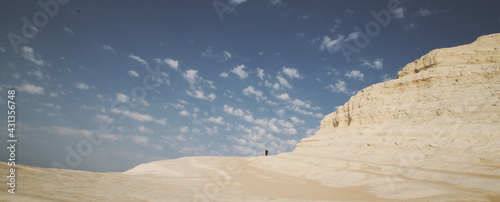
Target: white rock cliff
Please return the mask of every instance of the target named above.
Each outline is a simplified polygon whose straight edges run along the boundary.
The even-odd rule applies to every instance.
[[[319,130],[314,136],[303,139],[292,153],[280,155],[280,159],[273,163],[256,160],[255,165],[294,174],[309,179],[318,180],[329,186],[345,186],[368,185],[371,192],[381,198],[402,199],[422,199],[428,197],[435,199],[448,199],[453,196],[463,200],[477,200],[481,198],[488,200],[488,196],[499,196],[500,184],[500,33],[480,37],[473,43],[461,46],[434,50],[403,68],[396,79],[370,86],[360,91],[336,111],[324,117]],[[291,167],[278,166],[284,161],[295,161],[296,166]]]

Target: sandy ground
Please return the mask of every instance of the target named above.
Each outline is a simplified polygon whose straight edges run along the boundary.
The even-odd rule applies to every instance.
[[[123,173],[99,173],[41,168],[26,166],[17,166],[17,180],[16,195],[9,194],[5,183],[0,184],[0,200],[5,201],[133,201],[342,201],[351,200],[372,201],[381,200],[368,192],[368,188],[363,186],[345,187],[337,188],[326,186],[316,181],[304,179],[251,166],[249,158],[229,157],[192,157],[188,158],[149,163]],[[0,168],[5,177],[8,173],[8,166],[2,161]]]
[[[486,193],[472,189],[467,189],[443,182],[424,179],[420,181],[410,180],[398,180],[389,184],[383,180],[383,176],[377,175],[372,175],[361,183],[351,183],[357,180],[360,173],[373,174],[370,169],[349,169],[322,168],[322,171],[315,170],[315,164],[305,161],[292,163],[296,155],[287,154],[278,156],[243,158],[245,157],[190,157],[172,160],[158,161],[140,165],[128,171],[121,173],[99,173],[80,171],[42,168],[18,165],[16,175],[17,179],[16,195],[8,194],[6,182],[0,185],[0,201],[159,201],[381,201],[402,200],[401,196],[406,196],[405,200],[422,201],[500,201],[500,193]],[[0,162],[0,169],[3,175],[8,176],[8,167],[5,162]],[[391,186],[400,186],[400,185],[418,188],[414,190],[396,189],[391,190]],[[305,175],[297,175],[300,170],[311,170]],[[435,186],[437,194],[426,196]],[[373,181],[381,182],[384,186],[373,186]],[[314,178],[314,173],[323,173],[319,179]],[[440,193],[444,186],[449,192]],[[382,188],[385,195],[380,195]],[[274,170],[281,166],[282,170]],[[331,163],[326,160],[321,163]],[[423,195],[414,197],[419,193]],[[291,173],[297,169],[297,173]]]

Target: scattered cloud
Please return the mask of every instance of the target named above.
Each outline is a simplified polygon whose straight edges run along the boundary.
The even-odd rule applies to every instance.
[[[144,126],[141,126],[137,127],[137,130],[141,133],[153,133],[155,132],[151,129]]]
[[[182,116],[190,116],[190,113],[188,111],[184,110],[183,110],[178,113]]]
[[[363,59],[360,60],[364,63],[361,65],[371,68],[379,70],[383,69],[383,58],[379,58],[377,59],[376,59],[372,62],[371,63],[367,60]]]
[[[329,89],[331,92],[336,93],[347,93],[346,84],[345,82],[339,79],[335,84],[328,84],[330,85],[326,86],[326,89]]]
[[[403,28],[406,32],[407,31],[416,30],[418,27],[418,25],[413,23],[409,23],[411,24],[404,25]]]
[[[202,99],[212,101],[216,99],[216,95],[213,93],[208,94],[210,95],[205,95],[205,92],[203,91],[203,87],[208,87],[213,89],[217,88],[214,86],[212,81],[206,80],[197,74],[197,70],[188,69],[183,75],[184,79],[190,84],[189,90],[186,90],[186,93],[190,96],[200,99]]]
[[[117,101],[122,103],[126,103],[128,100],[129,99],[127,95],[119,93],[116,94],[116,99]]]
[[[419,16],[424,17],[432,15],[432,12],[427,9],[423,8],[420,8],[420,9],[417,13]]]
[[[336,31],[337,31],[337,30],[340,26],[340,25],[342,22],[343,21],[339,19],[335,19],[334,22],[333,28],[330,29],[330,30],[332,33]]]
[[[76,85],[77,88],[81,90],[88,90],[89,89],[89,85],[86,84],[82,82],[77,82]]]
[[[178,130],[182,133],[185,133],[189,132],[189,128],[186,126],[182,127]]]
[[[364,78],[364,74],[357,70],[353,70],[351,71],[346,73],[345,76],[349,78],[360,80],[363,80]]]
[[[229,114],[241,117],[244,116],[244,112],[240,109],[236,109],[227,105],[224,105],[223,111],[227,113],[228,114]]]
[[[404,17],[404,13],[405,9],[402,7],[398,7],[400,8],[397,8],[393,10],[392,11],[393,14],[395,18],[399,19],[403,19]]]
[[[176,136],[175,139],[181,142],[186,142],[187,141],[184,137],[183,135],[178,135],[180,136]]]
[[[224,72],[223,72],[220,74],[218,75],[223,78],[227,78],[229,76],[228,73]]]
[[[36,71],[27,72],[28,75],[33,75],[37,77],[38,79],[42,79],[43,77],[43,75],[40,70],[36,70]]]
[[[280,84],[281,85],[289,89],[293,88],[288,82],[286,79],[279,75],[276,76],[276,77],[278,80]]]
[[[243,94],[246,96],[251,97],[251,95],[255,95],[257,101],[259,101],[261,99],[265,100],[268,98],[264,96],[263,97],[263,92],[254,88],[253,86],[249,86],[243,90]]]
[[[127,73],[131,76],[134,77],[139,77],[139,75],[136,71],[131,70]]]
[[[217,124],[223,125],[226,123],[223,121],[223,117],[219,116],[220,117],[210,117],[207,119],[205,120],[208,122],[216,123]]]
[[[127,117],[131,118],[140,122],[155,122],[162,125],[166,125],[166,118],[160,119],[156,119],[154,118],[150,115],[146,114],[142,114],[134,112],[130,112],[130,111],[113,108],[109,111],[115,114],[123,115]]]
[[[293,68],[291,68],[283,67],[282,73],[286,75],[291,79],[296,78],[301,78],[301,75],[299,74],[297,69]]]
[[[41,58],[40,54],[36,54],[33,48],[25,46],[24,46],[22,47],[21,48],[21,55],[26,59],[36,64],[36,65],[43,66],[47,64]]]
[[[44,88],[39,86],[36,86],[32,84],[30,84],[26,83],[22,85],[17,87],[16,89],[19,91],[24,92],[26,92],[30,94],[43,94],[44,92]]]
[[[332,53],[338,52],[340,51],[343,44],[358,38],[361,35],[357,32],[353,32],[349,34],[347,38],[340,34],[338,34],[336,39],[333,40],[329,37],[325,35],[320,46],[320,50],[322,51],[326,50]]]
[[[172,68],[176,70],[177,70],[179,65],[178,60],[174,60],[170,58],[166,58],[165,60],[164,58],[164,62],[170,66]]]
[[[128,57],[134,60],[135,60],[143,65],[148,66],[148,63],[143,59],[138,56],[132,55],[134,54],[129,54],[129,55]]]
[[[262,81],[264,78],[264,76],[265,74],[263,69],[257,68],[258,76]]]
[[[291,99],[290,98],[288,94],[287,93],[283,93],[283,94],[278,95],[275,97],[281,100],[287,101]]]
[[[112,53],[116,53],[116,50],[111,47],[112,46],[107,45],[103,45],[102,48],[103,50],[108,51]]]
[[[382,76],[381,77],[380,79],[384,82],[391,80],[393,79],[388,75],[390,74],[386,74]]]
[[[149,138],[144,136],[135,135],[131,135],[127,137],[134,142],[143,146],[148,146],[149,144]]]
[[[75,32],[74,34],[73,30],[69,29],[68,27],[64,27],[63,29],[66,33],[67,32],[72,35],[75,36]]]
[[[114,119],[106,115],[98,114],[97,116],[96,114],[95,120],[98,122],[102,121],[108,123],[114,123],[115,121]]]
[[[268,2],[272,5],[277,7],[281,7],[286,6],[286,2],[285,4],[282,0],[268,0]]]
[[[246,2],[248,0],[228,0],[228,1],[231,5],[236,6]]]
[[[239,76],[241,78],[239,79],[244,79],[248,77],[248,73],[244,70],[243,70],[245,67],[246,66],[242,64],[242,65],[237,66],[231,70],[231,72]]]
[[[304,19],[302,20],[308,19],[312,16],[309,14],[305,15],[298,16],[298,19]]]
[[[232,54],[231,54],[227,51],[223,51],[223,52],[219,54],[220,53],[214,53],[211,47],[209,45],[205,51],[201,53],[201,56],[209,59],[213,59],[218,62],[223,62],[229,60],[231,57],[232,59]]]

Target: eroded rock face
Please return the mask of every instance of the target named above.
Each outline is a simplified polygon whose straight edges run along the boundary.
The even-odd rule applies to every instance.
[[[348,165],[339,170],[350,170],[354,172],[372,172],[380,177],[385,172],[391,175],[417,181],[422,180],[445,182],[466,189],[474,188],[498,196],[500,188],[500,33],[480,37],[474,42],[470,44],[451,48],[437,49],[404,67],[398,74],[396,79],[370,86],[360,91],[336,111],[324,117],[319,131],[313,136],[302,140],[290,156],[301,155],[323,157],[325,162],[329,160],[344,161]],[[358,166],[350,168],[354,161]],[[448,193],[443,187],[443,193]]]
[[[329,130],[351,126],[361,126],[369,124],[376,124],[394,122],[405,122],[410,121],[411,125],[424,124],[430,120],[442,122],[455,122],[461,124],[489,124],[498,123],[499,119],[500,75],[500,34],[481,36],[474,43],[457,47],[434,50],[417,60],[405,66],[398,74],[398,78],[387,82],[373,85],[362,90],[334,112],[326,116],[321,123],[321,130]]]

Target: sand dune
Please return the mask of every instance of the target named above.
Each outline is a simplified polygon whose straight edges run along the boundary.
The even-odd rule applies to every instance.
[[[396,79],[365,88],[343,105],[323,119],[320,130],[313,136],[302,140],[293,152],[267,157],[191,157],[172,160],[158,161],[140,165],[123,173],[101,173],[17,166],[18,185],[16,196],[0,191],[0,199],[11,201],[52,200],[73,201],[89,200],[102,201],[266,201],[350,201],[404,200],[427,201],[500,201],[500,33],[481,37],[474,43],[456,47],[435,50],[403,68]],[[6,163],[0,163],[0,170],[8,172]],[[0,188],[7,191],[7,185],[1,184]]]

